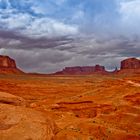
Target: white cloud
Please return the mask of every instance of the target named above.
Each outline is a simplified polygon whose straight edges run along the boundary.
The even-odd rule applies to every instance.
[[[12,30],[17,29],[15,30],[25,35],[32,37],[51,37],[58,36],[73,35],[78,33],[78,27],[74,25],[70,24],[67,24],[62,21],[60,21],[57,19],[52,18],[45,16],[41,17],[38,15],[34,15],[34,14],[29,12],[28,10],[24,12],[28,6],[25,9],[25,5],[28,4],[30,4],[31,1],[32,3],[32,0],[25,2],[23,0],[20,2],[16,2],[17,6],[18,4],[22,7],[23,5],[23,9],[13,7],[9,2],[8,0],[7,1],[7,5],[8,5],[6,9],[0,9],[0,26],[3,28]],[[30,8],[32,10],[35,12],[41,13],[41,11],[43,8],[36,6],[37,2],[34,3],[36,4],[31,4]],[[64,0],[62,0],[59,4],[64,2]],[[15,2],[14,0],[13,4]]]
[[[138,33],[137,29],[139,29],[140,17],[140,1],[138,0],[132,0],[134,1],[130,0],[132,1],[124,1],[120,3],[120,10],[121,18],[122,18],[121,20],[123,27],[124,28],[128,30],[129,31],[131,32],[129,33],[136,33],[134,32]]]
[[[6,18],[4,18],[0,17],[0,23],[6,27],[6,28],[11,30],[12,29],[16,29],[21,33],[28,36],[33,37],[51,37],[58,36],[73,35],[78,33],[78,27],[74,25],[65,24],[65,23],[57,21],[57,20],[45,17],[46,18],[34,17],[26,13],[24,14],[21,13],[17,14],[10,14],[10,16]]]
[[[133,18],[134,19],[139,18],[140,20],[140,1],[138,0],[135,0],[131,1],[123,2],[121,3],[121,7],[120,11],[124,17],[124,20],[129,20]]]
[[[20,14],[16,13],[18,14],[10,14],[10,16],[6,18],[2,18],[2,16],[0,19],[0,23],[4,24],[5,27],[6,25],[8,29],[17,29],[26,28],[27,25],[28,27],[28,23],[29,25],[32,20],[32,17],[30,15],[26,14],[18,13]]]
[[[39,37],[45,37],[43,36],[49,37],[58,36],[73,35],[78,33],[78,27],[73,25],[68,25],[53,19],[49,18],[38,18],[34,20],[30,25],[31,26],[27,26],[25,33],[26,34],[30,36]]]

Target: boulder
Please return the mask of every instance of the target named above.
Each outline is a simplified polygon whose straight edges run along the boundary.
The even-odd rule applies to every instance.
[[[26,106],[26,103],[24,99],[18,96],[13,95],[9,93],[4,92],[0,92],[0,103],[4,104],[8,104],[18,106]]]

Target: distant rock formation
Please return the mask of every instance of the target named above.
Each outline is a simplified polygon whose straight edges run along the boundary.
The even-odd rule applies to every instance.
[[[67,67],[62,70],[63,71],[59,71],[53,74],[60,75],[81,75],[96,74],[112,74],[127,73],[140,73],[140,60],[135,58],[127,58],[129,59],[124,59],[126,60],[121,61],[121,66],[119,71],[117,68],[117,66],[115,70],[111,72],[112,71],[106,71],[104,66],[99,65],[91,66],[83,66]]]
[[[9,74],[7,73],[11,74],[12,73],[19,74],[24,73],[16,67],[16,63],[15,60],[14,60],[8,56],[6,56],[0,55],[0,73]]]
[[[129,58],[127,59],[126,59],[122,61],[121,62],[121,70],[128,69],[140,69],[140,60],[135,58]]]
[[[0,68],[16,68],[16,64],[14,60],[8,56],[4,56],[0,55]]]
[[[67,67],[61,71],[54,73],[59,75],[60,74],[68,74],[72,75],[81,74],[90,74],[99,73],[103,74],[108,72],[106,71],[104,66],[97,65],[95,66],[81,66],[71,67]]]
[[[55,72],[57,73],[47,74],[33,73],[29,73],[29,75],[43,76],[52,75],[82,75],[99,74],[109,74],[130,73],[140,73],[140,60],[135,58],[129,58],[122,61],[121,62],[121,66],[119,71],[117,68],[114,71],[110,72],[111,71],[106,71],[104,66],[98,65],[98,64],[94,66],[82,66],[66,67],[61,71]],[[5,74],[24,74],[24,72],[17,68],[15,60],[14,60],[8,56],[4,56],[0,55],[0,73]]]

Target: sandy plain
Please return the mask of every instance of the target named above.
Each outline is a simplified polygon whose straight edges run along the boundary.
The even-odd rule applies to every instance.
[[[54,120],[58,128],[54,136],[53,140],[140,140],[140,75],[128,75],[125,74],[121,75],[101,75],[67,76],[69,75],[61,76],[45,76],[23,75],[0,75],[0,92],[4,92],[21,97],[26,101],[27,107],[37,111],[42,112]]]

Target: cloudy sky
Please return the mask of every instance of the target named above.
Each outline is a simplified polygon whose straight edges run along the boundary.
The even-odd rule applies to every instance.
[[[98,63],[106,66],[107,69],[112,69],[117,66],[119,67],[120,60],[130,57],[140,57],[140,0],[0,0],[0,54],[10,56],[16,60],[18,67],[27,72],[39,72],[48,73],[57,71],[66,66],[73,66],[94,65]]]

